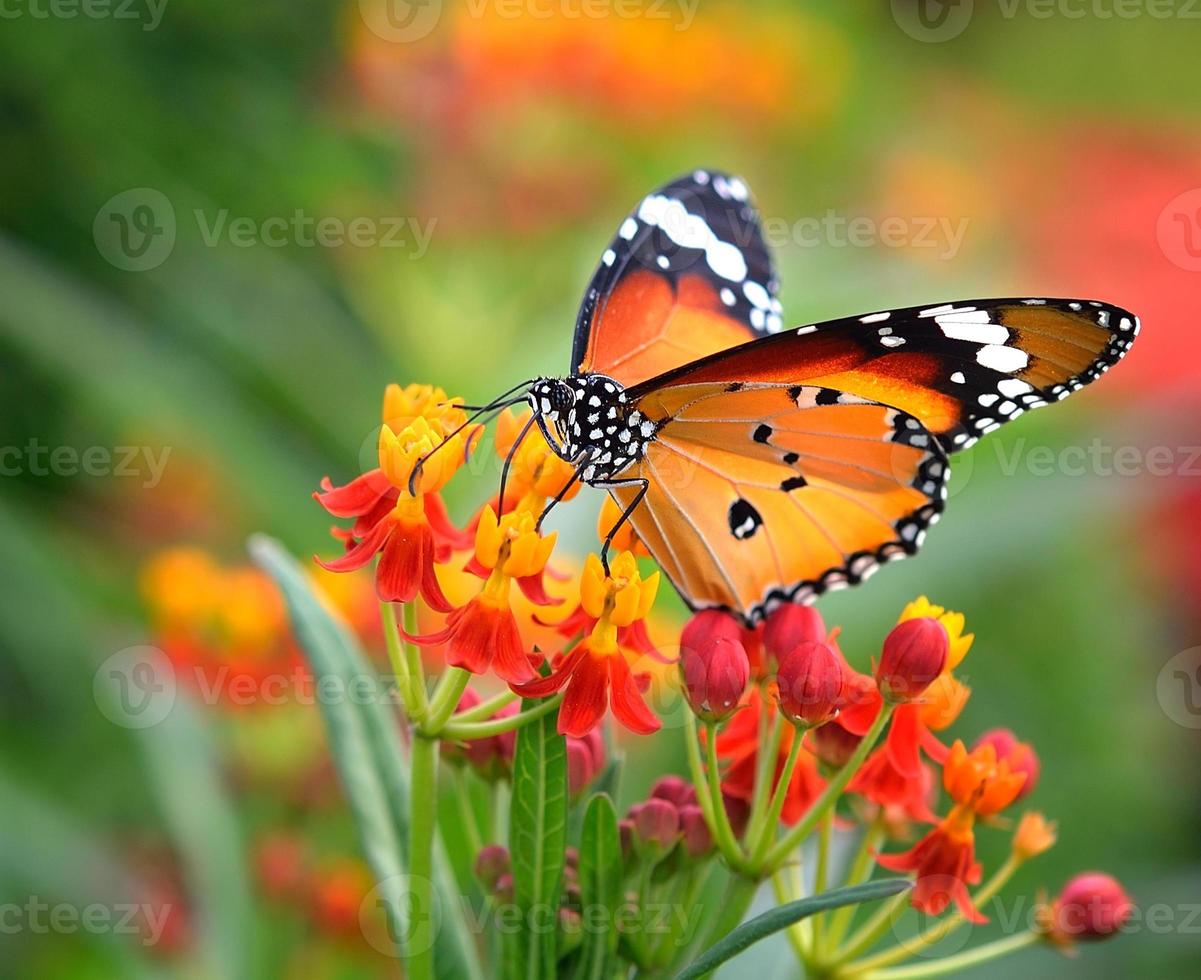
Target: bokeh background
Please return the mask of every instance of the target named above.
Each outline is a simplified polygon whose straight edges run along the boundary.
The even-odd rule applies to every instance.
[[[1021,419],[959,459],[949,511],[921,556],[821,605],[862,667],[904,601],[921,592],[965,613],[978,641],[964,669],[975,693],[955,735],[1007,724],[1038,747],[1045,773],[1033,802],[1060,821],[1061,843],[1019,876],[1026,894],[1092,866],[1114,871],[1158,921],[1072,963],[1040,951],[996,968],[997,976],[1194,976],[1201,947],[1201,777],[1199,771],[1201,602],[1201,86],[1195,69],[1201,26],[1185,3],[984,2],[661,2],[300,0],[287,4],[184,0],[75,8],[25,0],[6,6],[0,29],[0,668],[0,904],[148,902],[171,910],[161,929],[33,928],[26,912],[0,927],[5,976],[398,976],[398,967],[365,943],[357,920],[367,878],[311,709],[234,710],[181,697],[168,718],[145,729],[119,724],[94,695],[94,678],[114,654],[155,640],[164,600],[146,566],[170,548],[196,548],[228,569],[217,592],[240,609],[214,628],[273,636],[277,611],[239,572],[248,534],[267,531],[302,555],[335,550],[311,492],[325,473],[340,483],[361,470],[385,382],[430,381],[477,401],[529,376],[566,369],[576,305],[597,258],[626,211],[651,187],[700,164],[740,172],[754,190],[779,260],[786,318],[796,323],[889,307],[986,295],[1097,296],[1139,312],[1144,332],[1126,362],[1068,404]],[[630,800],[680,760],[679,739],[668,731],[627,766]],[[559,528],[579,554],[592,544],[595,495],[559,512]],[[213,580],[198,552],[183,553],[171,581],[188,602]],[[451,486],[460,517],[493,487],[487,469]],[[348,585],[334,598],[353,620],[361,597]]]

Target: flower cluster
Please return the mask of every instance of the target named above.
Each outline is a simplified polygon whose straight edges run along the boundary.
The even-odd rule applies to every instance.
[[[512,902],[517,868],[510,850],[489,840],[466,788],[474,780],[520,792],[520,731],[551,712],[562,743],[560,786],[541,789],[533,805],[566,798],[569,806],[588,807],[620,761],[604,731],[607,716],[632,736],[652,735],[662,722],[647,700],[653,682],[674,684],[686,706],[684,732],[690,779],[666,775],[617,823],[626,906],[643,910],[653,897],[699,887],[712,861],[751,886],[719,919],[736,923],[760,882],[772,879],[781,902],[797,897],[788,871],[811,836],[817,840],[816,888],[831,886],[834,835],[857,834],[859,855],[844,870],[845,885],[862,885],[879,872],[900,874],[908,888],[880,913],[858,924],[853,908],[823,916],[793,937],[803,964],[820,975],[858,976],[900,962],[964,924],[985,921],[987,906],[1018,868],[1055,844],[1056,827],[1036,811],[1007,815],[1035,789],[1041,770],[1035,750],[1004,728],[985,732],[972,742],[944,734],[958,722],[972,692],[957,674],[974,641],[962,616],[922,597],[907,605],[872,656],[847,657],[842,637],[813,607],[783,603],[752,628],[720,609],[697,612],[673,635],[652,620],[661,575],[639,562],[647,552],[611,502],[601,512],[596,532],[616,548],[611,560],[594,553],[578,564],[556,554],[557,536],[541,529],[547,512],[579,489],[573,469],[555,454],[526,413],[503,413],[494,446],[503,463],[500,490],[456,526],[439,495],[479,441],[479,429],[459,401],[434,388],[391,386],[386,394],[376,467],[340,488],[326,480],[316,497],[331,514],[352,521],[335,532],[346,552],[323,566],[336,572],[362,567],[378,554],[375,579],[389,652],[411,728],[415,798],[437,799],[436,786],[425,783],[440,757],[457,775],[461,823],[476,847],[476,877],[494,901]],[[1118,930],[1131,906],[1113,880],[1094,874],[1074,881],[1057,900],[1042,905],[1029,938],[1060,948]],[[576,853],[568,848],[555,945],[561,966],[579,946],[580,871]],[[672,970],[680,950],[634,930],[620,930],[619,955],[642,971]],[[904,946],[872,952],[906,903],[939,920]],[[985,877],[975,835],[1012,829],[1009,860]],[[426,873],[433,837],[410,840],[414,875]]]

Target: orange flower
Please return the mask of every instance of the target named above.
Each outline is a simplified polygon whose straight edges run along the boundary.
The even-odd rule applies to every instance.
[[[947,817],[910,850],[901,854],[877,856],[878,864],[890,870],[916,872],[917,881],[911,897],[913,906],[932,915],[940,914],[953,900],[966,920],[974,922],[988,921],[975,909],[966,887],[979,883],[981,869],[974,855],[974,825],[976,817],[995,814],[1015,800],[1026,778],[1025,773],[1013,773],[1004,759],[998,762],[993,745],[986,743],[969,753],[963,743],[957,740],[950,749],[943,770],[943,786],[954,803]]]
[[[483,512],[477,530],[473,568],[488,574],[483,590],[466,605],[451,612],[443,630],[423,636],[404,636],[413,642],[426,646],[447,644],[446,662],[480,675],[490,669],[511,685],[529,681],[537,677],[526,653],[516,619],[510,605],[511,581],[531,583],[539,579],[554,547],[555,535],[541,536],[534,529],[534,517],[524,510],[498,519],[490,507]]]
[[[459,431],[467,416],[442,390],[413,384],[404,389],[391,384],[386,391],[378,443],[379,466],[338,488],[326,478],[315,498],[332,516],[355,519],[351,529],[334,533],[346,541],[348,551],[336,560],[318,562],[328,571],[343,572],[361,568],[379,553],[380,559],[376,571],[376,591],[381,601],[412,602],[419,594],[433,610],[448,612],[452,607],[441,590],[434,571],[436,562],[448,560],[451,548],[462,543],[437,494],[462,464],[477,429]]]
[[[659,729],[660,723],[641,698],[638,681],[630,669],[629,658],[638,655],[620,644],[620,631],[646,618],[654,601],[660,578],[658,571],[643,580],[632,553],[622,552],[612,564],[610,575],[606,575],[598,557],[589,555],[580,584],[581,610],[596,621],[589,634],[566,653],[558,657],[550,675],[513,688],[525,697],[544,697],[567,688],[559,713],[558,730],[563,734],[581,738],[594,729],[610,706],[617,720],[636,734],[649,734]]]

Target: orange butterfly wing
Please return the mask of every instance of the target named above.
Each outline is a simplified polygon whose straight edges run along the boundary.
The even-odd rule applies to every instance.
[[[816,386],[698,384],[662,388],[640,400],[639,409],[657,428],[644,456],[619,478],[648,480],[646,496],[630,517],[637,532],[692,609],[724,607],[754,623],[780,601],[805,601],[827,590],[863,580],[881,563],[913,553],[942,508],[948,471],[945,455],[929,432],[911,415],[888,406]],[[626,485],[610,490],[623,507],[633,502],[638,486]]]
[[[603,373],[628,387],[687,363],[769,333],[781,326],[773,263],[744,183],[736,178],[713,171],[696,171],[648,194],[623,223],[602,258],[584,298],[577,321],[572,360],[573,374]]]

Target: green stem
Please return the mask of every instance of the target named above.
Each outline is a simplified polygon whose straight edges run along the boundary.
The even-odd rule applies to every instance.
[[[833,820],[833,810],[826,812],[819,825],[818,836],[818,850],[813,894],[820,894],[826,890],[827,885],[830,843]],[[812,946],[815,959],[821,959],[825,947],[824,932],[825,914],[820,912],[812,917],[813,941]]]
[[[863,883],[870,878],[874,865],[873,853],[883,834],[883,816],[881,811],[864,830],[859,848],[848,871],[844,885],[848,887]],[[829,948],[834,949],[841,943],[853,920],[857,906],[849,905],[837,910],[833,913],[826,939]]]
[[[527,710],[507,717],[480,722],[459,722],[453,717],[442,727],[438,735],[441,739],[455,741],[466,741],[493,736],[516,730],[556,709],[563,699],[563,694],[557,694]]]
[[[776,868],[803,841],[807,838],[817,824],[834,805],[847,785],[859,769],[884,730],[894,710],[894,706],[885,701],[876,718],[848,761],[828,783],[822,794],[806,813],[800,822],[786,834],[768,854],[762,865],[767,868]]]
[[[746,866],[746,860],[733,832],[722,798],[716,744],[716,724],[707,723],[706,732],[706,749],[708,786],[714,814],[714,825],[711,829],[720,850],[733,870],[740,871]]]
[[[748,911],[757,891],[758,881],[741,874],[733,874],[723,896],[724,905],[709,932],[702,947],[708,949],[740,924]]]
[[[1029,931],[989,943],[961,953],[945,957],[931,962],[896,968],[879,970],[864,975],[864,980],[918,980],[922,978],[942,976],[962,971],[1011,954],[1039,942],[1043,937],[1035,932]]]
[[[446,670],[438,681],[430,700],[426,717],[421,726],[423,734],[436,737],[453,714],[472,675],[467,671],[457,667],[451,667]]]
[[[959,928],[966,922],[961,912],[956,909],[943,919],[924,931],[893,948],[849,965],[846,973],[870,972],[911,958]],[[1011,855],[982,888],[972,896],[973,903],[978,908],[988,903],[1007,883],[1020,865],[1015,856]]]
[[[780,778],[776,785],[767,813],[756,837],[751,838],[752,865],[760,867],[772,844],[799,756],[803,741],[802,734],[798,731],[794,735]]]
[[[771,793],[773,777],[779,756],[779,744],[782,734],[782,723],[779,711],[769,712],[767,696],[761,692],[755,780],[751,803],[744,837],[749,852],[753,853],[761,837],[768,832],[764,811]]]
[[[482,836],[471,797],[469,781],[465,769],[459,771],[455,780],[454,792],[459,810],[460,817],[471,854],[478,854],[483,846]]]
[[[398,684],[400,696],[407,715],[411,721],[418,721],[413,700],[412,683],[408,665],[400,639],[394,604],[390,602],[380,602],[380,611],[387,653],[392,670]]]
[[[495,713],[510,704],[519,700],[520,696],[510,690],[506,690],[472,707],[452,715],[452,719],[456,722],[466,722],[490,719]]]
[[[714,802],[710,794],[706,775],[700,753],[696,717],[690,712],[686,712],[684,731],[686,743],[686,751],[692,780],[705,821],[712,834],[716,838]]]
[[[428,712],[428,697],[419,647],[414,643],[406,641],[404,645],[405,656],[413,701],[413,717],[415,721],[425,720]],[[415,602],[404,604],[403,619],[405,632],[410,635],[415,635],[417,630],[417,610]]]
[[[439,741],[417,734],[411,745],[411,799],[417,802],[410,810],[409,845],[409,869],[410,887],[429,891],[428,899],[432,898],[433,884],[432,858],[435,830]],[[410,925],[410,953],[406,958],[406,980],[434,980],[433,950],[435,921],[429,916],[415,915]]]

